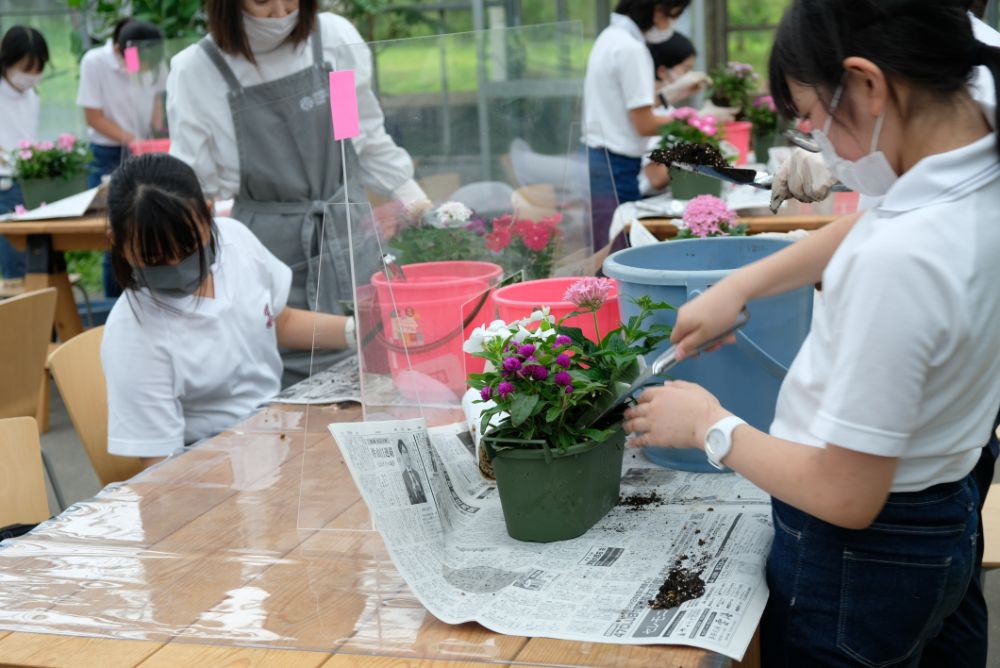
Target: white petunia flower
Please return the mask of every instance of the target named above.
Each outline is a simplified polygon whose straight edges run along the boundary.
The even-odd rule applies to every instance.
[[[435,226],[443,228],[461,226],[468,222],[473,215],[473,211],[463,203],[459,202],[449,201],[439,206],[433,213],[433,218]]]

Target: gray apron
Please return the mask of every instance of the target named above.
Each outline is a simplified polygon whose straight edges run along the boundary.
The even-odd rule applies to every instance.
[[[344,314],[343,304],[354,302],[345,206],[341,148],[333,138],[329,101],[328,65],[324,62],[321,36],[318,27],[311,36],[313,65],[278,80],[250,87],[242,86],[214,43],[206,37],[199,42],[230,87],[227,96],[233,120],[240,164],[240,187],[231,216],[246,225],[271,252],[292,269],[293,277],[288,306],[327,313]],[[352,353],[348,351],[324,352],[313,359],[310,351],[281,350],[284,365],[283,388],[306,377],[311,368],[318,372]],[[357,176],[360,167],[352,143],[345,145],[348,168]],[[362,189],[351,185],[350,202],[368,202]],[[324,231],[324,213],[329,212]]]

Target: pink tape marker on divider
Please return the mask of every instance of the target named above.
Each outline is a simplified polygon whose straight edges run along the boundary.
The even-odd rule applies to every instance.
[[[335,141],[355,137],[360,134],[358,104],[355,83],[355,77],[353,69],[329,72],[330,99],[334,137]]]
[[[137,73],[140,69],[140,62],[138,48],[134,46],[129,46],[124,51],[124,57],[127,73]]]

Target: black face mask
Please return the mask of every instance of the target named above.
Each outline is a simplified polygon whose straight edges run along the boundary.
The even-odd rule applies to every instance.
[[[196,250],[176,264],[133,268],[133,276],[139,286],[145,287],[154,292],[173,297],[180,297],[189,296],[196,292],[204,281],[200,268],[199,254]],[[214,244],[209,244],[205,249],[206,266],[210,267],[216,259]]]

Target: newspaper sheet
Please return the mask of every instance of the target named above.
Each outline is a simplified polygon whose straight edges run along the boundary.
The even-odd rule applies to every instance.
[[[349,356],[328,368],[286,388],[271,400],[272,403],[322,405],[350,401],[361,402],[361,396],[358,361],[357,356]]]
[[[768,596],[763,568],[773,535],[768,496],[736,474],[695,474],[667,470],[649,463],[635,450],[624,453],[622,499],[647,498],[655,491],[657,502],[636,507],[621,503],[585,535],[572,540],[543,544],[517,541],[508,536],[494,483],[484,480],[478,470],[473,441],[464,422],[428,430],[421,419],[403,421],[335,424],[329,426],[398,569],[422,604],[440,620],[454,624],[472,621],[504,634],[624,644],[678,644],[698,647],[741,659],[758,624]],[[682,568],[699,574],[705,593],[668,610],[650,607],[671,572]]]

